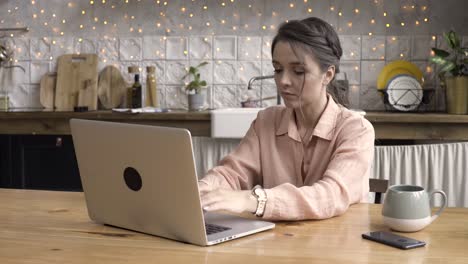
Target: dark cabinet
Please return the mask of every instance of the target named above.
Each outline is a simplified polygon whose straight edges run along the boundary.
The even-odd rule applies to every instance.
[[[82,190],[80,178],[71,135],[56,136],[48,135],[2,135],[0,138],[0,153],[2,160],[0,164],[1,180],[1,187],[12,188],[53,190],[78,191]]]

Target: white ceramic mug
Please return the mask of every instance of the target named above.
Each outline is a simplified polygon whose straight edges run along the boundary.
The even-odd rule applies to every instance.
[[[424,228],[434,221],[442,212],[447,205],[447,196],[442,190],[434,190],[428,193],[424,189],[423,187],[411,185],[395,185],[390,187],[389,188],[385,195],[382,212],[384,224],[397,231],[406,232],[413,232],[418,231]],[[430,197],[437,193],[441,194],[443,198],[443,204],[437,212],[433,215],[431,215]]]

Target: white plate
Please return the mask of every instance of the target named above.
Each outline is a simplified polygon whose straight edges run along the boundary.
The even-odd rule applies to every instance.
[[[420,84],[414,77],[406,75],[396,75],[393,79],[389,81],[387,88],[388,101],[392,107],[400,111],[411,111],[417,109],[423,98],[423,90]]]

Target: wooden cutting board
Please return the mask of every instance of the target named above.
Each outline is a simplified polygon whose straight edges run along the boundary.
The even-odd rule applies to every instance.
[[[107,66],[100,72],[98,80],[98,98],[102,105],[106,109],[110,109],[119,107],[123,105],[125,94],[126,96],[126,91],[129,86],[124,79],[119,69],[114,66],[111,65]]]
[[[89,110],[97,110],[97,86],[98,76],[97,72],[98,56],[95,54],[66,54],[58,57],[58,66],[57,81],[55,95],[55,103],[56,111],[73,111],[74,106],[87,106]]]
[[[47,109],[54,109],[55,90],[57,78],[57,73],[55,72],[49,72],[42,76],[40,83],[40,101],[43,106]]]

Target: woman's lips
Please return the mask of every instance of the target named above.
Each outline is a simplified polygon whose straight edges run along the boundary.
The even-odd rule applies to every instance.
[[[294,94],[288,93],[281,93],[281,96],[284,97],[290,97],[288,98],[294,97],[298,97]]]

